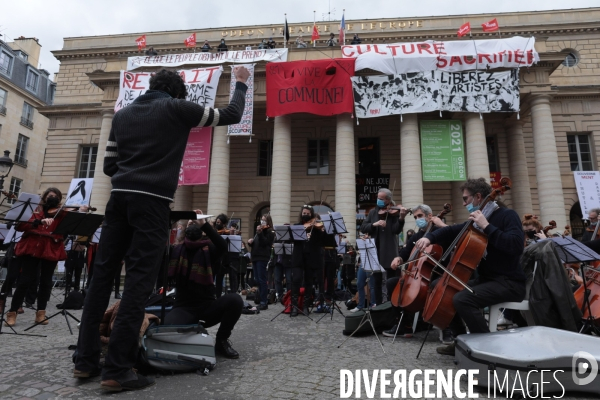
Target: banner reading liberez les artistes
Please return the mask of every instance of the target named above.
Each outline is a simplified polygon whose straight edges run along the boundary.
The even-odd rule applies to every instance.
[[[215,67],[199,68],[178,71],[186,83],[188,94],[186,100],[193,102],[204,107],[214,107],[215,100],[218,82],[223,69],[220,65]],[[132,103],[138,97],[145,93],[149,88],[150,72],[141,72],[121,71],[120,75],[119,94],[114,110],[116,112]]]

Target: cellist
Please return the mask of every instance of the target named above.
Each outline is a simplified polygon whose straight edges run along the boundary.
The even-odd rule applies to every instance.
[[[391,264],[391,269],[395,270],[409,258],[414,248],[416,242],[423,237],[429,226],[433,225],[430,231],[447,226],[442,220],[433,214],[431,207],[425,204],[420,204],[412,209],[412,214],[415,220],[418,231],[408,238],[404,247],[399,252],[399,256],[394,258]],[[396,333],[397,326],[393,326],[390,330],[382,332],[383,336],[392,337],[396,335],[399,337],[412,337],[412,323],[414,316],[412,313],[405,313],[402,319],[404,323]],[[396,276],[386,280],[387,295],[391,296],[401,277]],[[396,323],[399,321],[401,307],[394,307]]]
[[[479,206],[493,189],[482,177],[478,179],[469,179],[460,189],[463,195],[463,204],[470,213],[469,219],[475,223],[475,227],[487,235],[486,253],[477,266],[478,278],[469,280],[468,285],[475,293],[465,290],[458,292],[453,298],[453,304],[456,310],[456,314],[449,327],[454,337],[465,332],[461,319],[465,322],[471,333],[485,333],[490,331],[481,310],[482,308],[503,302],[519,302],[524,299],[526,290],[526,278],[520,266],[520,257],[523,252],[524,234],[520,218],[516,212],[507,208],[499,208],[496,202],[489,202],[484,209],[480,211]],[[435,231],[417,241],[416,247],[421,250],[435,242],[447,248],[463,227],[465,223],[446,227]],[[451,344],[437,348],[437,353],[445,355],[454,355],[455,341]]]

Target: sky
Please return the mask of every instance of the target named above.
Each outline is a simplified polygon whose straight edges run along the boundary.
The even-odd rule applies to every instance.
[[[419,1],[393,0],[304,0],[300,1],[284,0],[254,0],[247,2],[228,0],[220,0],[215,2],[192,0],[102,0],[98,1],[76,0],[0,0],[0,39],[8,43],[18,36],[37,37],[42,47],[38,66],[53,74],[59,71],[59,64],[50,51],[62,49],[64,37],[94,36],[112,34],[139,33],[174,30],[187,30],[250,25],[282,24],[286,13],[289,23],[312,22],[314,10],[318,21],[339,20],[345,8],[345,20],[362,19],[400,18],[545,10],[594,7],[600,6],[599,0],[517,0],[483,1],[479,0],[441,1],[423,0]],[[30,60],[31,64],[36,64],[36,60]]]

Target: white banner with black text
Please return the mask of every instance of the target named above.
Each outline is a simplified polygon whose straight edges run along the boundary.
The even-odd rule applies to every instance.
[[[245,106],[240,123],[228,126],[228,136],[248,136],[252,135],[252,131],[254,90],[254,70],[255,64],[245,64],[241,65],[231,65],[232,71],[230,85],[230,99],[232,98],[235,91],[236,83],[236,78],[233,73],[233,69],[239,66],[243,66],[247,68],[250,74],[246,84],[248,88],[246,93],[245,102]]]

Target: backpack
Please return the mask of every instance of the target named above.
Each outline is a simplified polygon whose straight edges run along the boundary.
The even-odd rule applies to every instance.
[[[85,295],[81,291],[77,291],[73,290],[73,291],[69,292],[66,297],[63,303],[57,305],[56,308],[61,309],[77,310],[82,309],[84,302]]]

